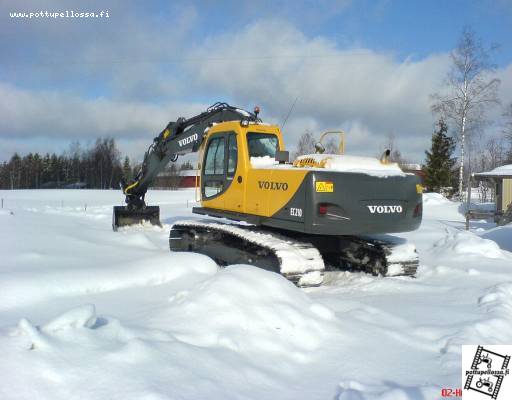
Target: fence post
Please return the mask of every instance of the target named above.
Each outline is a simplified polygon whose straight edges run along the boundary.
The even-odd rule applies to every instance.
[[[1,208],[3,209],[4,200],[2,197],[1,202]]]

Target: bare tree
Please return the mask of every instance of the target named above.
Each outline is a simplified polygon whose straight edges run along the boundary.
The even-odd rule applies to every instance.
[[[508,152],[504,160],[505,163],[512,163],[512,103],[510,103],[507,107],[503,115],[505,119],[504,134],[508,142]]]
[[[315,153],[315,145],[316,141],[314,136],[312,132],[307,128],[306,131],[301,135],[297,144],[296,150],[293,154],[292,159],[296,159],[298,157],[302,155]]]
[[[408,160],[404,158],[401,152],[396,145],[395,136],[393,133],[389,133],[386,137],[386,141],[379,146],[380,152],[375,157],[380,158],[385,150],[390,150],[390,154],[389,161],[397,163],[401,166],[408,164],[412,164]]]
[[[450,53],[452,64],[446,80],[448,93],[437,93],[432,95],[433,102],[432,111],[439,114],[447,121],[454,125],[458,134],[458,140],[460,145],[459,176],[459,196],[463,191],[465,145],[468,137],[485,123],[485,110],[490,106],[498,103],[497,91],[500,81],[496,78],[492,78],[493,66],[488,62],[490,49],[485,48],[477,38],[472,30],[465,28],[462,33],[456,48]]]

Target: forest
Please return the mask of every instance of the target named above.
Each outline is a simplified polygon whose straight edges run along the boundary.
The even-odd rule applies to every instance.
[[[113,138],[98,138],[94,144],[88,148],[82,148],[79,142],[72,143],[68,152],[59,155],[47,153],[43,155],[32,152],[22,156],[16,152],[8,162],[0,163],[0,189],[8,189],[71,188],[89,188],[104,189],[117,188],[121,177],[125,176],[129,179],[134,173],[128,157],[124,157],[124,162],[121,161],[121,154]]]

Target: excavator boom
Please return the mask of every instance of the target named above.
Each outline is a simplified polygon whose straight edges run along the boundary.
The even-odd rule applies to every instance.
[[[155,138],[145,154],[142,165],[135,179],[131,182],[120,181],[120,185],[125,197],[126,206],[114,206],[112,224],[114,232],[120,227],[133,225],[147,222],[153,225],[160,225],[159,206],[147,206],[145,202],[145,194],[158,173],[162,171],[169,162],[175,162],[180,155],[197,152],[209,127],[214,124],[229,121],[240,121],[255,122],[260,121],[256,114],[219,102],[211,106],[204,112],[188,119],[180,118],[169,123],[165,129]]]

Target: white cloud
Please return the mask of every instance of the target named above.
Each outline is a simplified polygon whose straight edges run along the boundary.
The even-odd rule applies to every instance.
[[[71,141],[78,140],[85,143],[99,137],[111,136],[124,143],[124,147],[132,157],[141,158],[145,150],[152,140],[165,126],[169,121],[181,116],[191,116],[203,110],[207,106],[199,103],[173,102],[157,105],[133,101],[121,101],[102,98],[88,99],[56,91],[36,91],[16,88],[11,85],[0,83],[0,120],[3,121],[0,136],[5,145],[0,155],[5,159],[11,155],[13,150],[21,153],[51,151],[61,152]],[[143,147],[137,141],[146,143]]]
[[[347,150],[356,154],[376,155],[389,134],[394,134],[396,145],[406,158],[421,162],[429,143],[434,121],[430,111],[430,94],[440,89],[450,61],[446,54],[434,54],[419,60],[400,60],[390,54],[363,48],[339,48],[336,42],[322,37],[309,37],[285,20],[265,20],[246,26],[238,31],[210,37],[188,50],[184,40],[196,21],[195,9],[190,8],[172,21],[183,20],[181,25],[171,24],[150,28],[134,19],[132,11],[127,21],[135,24],[126,39],[119,33],[100,43],[81,41],[76,48],[93,84],[106,80],[111,91],[108,97],[89,98],[57,85],[51,90],[26,89],[11,83],[0,83],[0,138],[5,144],[0,152],[0,157],[7,158],[13,148],[23,153],[50,147],[53,142],[57,151],[73,140],[87,141],[100,136],[114,136],[130,156],[140,159],[154,136],[171,120],[179,116],[189,117],[205,109],[210,101],[228,101],[248,109],[257,104],[262,107],[262,117],[269,122],[282,123],[294,100],[299,97],[284,130],[287,147],[292,150],[295,140],[306,128],[320,134],[322,130],[343,128],[347,133]],[[497,72],[502,81],[502,98],[512,102],[512,64]],[[134,62],[102,63],[117,58]],[[62,71],[56,67],[55,76]]]
[[[285,116],[295,97],[299,97],[293,115],[314,118],[316,127],[330,128],[358,126],[359,132],[365,131],[365,140],[352,133],[349,140],[360,151],[391,133],[395,135],[397,144],[405,152],[414,153],[413,158],[423,157],[423,149],[430,138],[433,120],[430,111],[430,94],[438,88],[449,66],[449,58],[446,54],[433,55],[418,61],[407,60],[399,61],[389,54],[380,53],[367,49],[338,49],[334,42],[321,38],[308,38],[297,29],[283,21],[266,21],[253,24],[237,34],[213,37],[193,52],[196,56],[214,54],[217,59],[195,65],[191,72],[197,77],[197,85],[231,97],[244,104],[258,102],[273,116]]]

